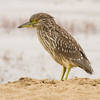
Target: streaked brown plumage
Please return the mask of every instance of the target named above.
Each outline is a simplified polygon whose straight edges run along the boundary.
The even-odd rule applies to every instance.
[[[77,67],[77,66],[81,68],[87,72],[87,73],[92,74],[93,70],[88,59],[87,58],[83,50],[73,37],[72,37],[70,33],[68,33],[65,29],[61,27],[57,24],[56,23],[53,17],[48,14],[44,13],[37,13],[39,14],[34,14],[30,19],[29,24],[26,24],[26,23],[20,26],[19,27],[19,28],[26,27],[26,26],[29,27],[35,27],[37,30],[38,37],[40,41],[44,47],[50,54],[55,60],[57,62],[63,66],[64,70],[63,69],[63,74],[61,80],[62,80],[66,71],[66,68],[68,68],[68,72],[65,79],[66,80],[68,76],[69,72],[72,67]],[[27,25],[32,24],[29,26]]]

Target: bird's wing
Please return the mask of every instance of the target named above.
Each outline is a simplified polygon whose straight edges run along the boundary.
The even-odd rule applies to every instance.
[[[83,52],[83,50],[73,37],[72,37],[70,33],[67,32],[67,31],[60,27],[57,27],[55,32],[56,36],[56,51],[58,52],[68,59],[68,58],[73,59],[78,59],[82,56],[81,52]],[[83,53],[85,57],[86,57],[84,53]]]

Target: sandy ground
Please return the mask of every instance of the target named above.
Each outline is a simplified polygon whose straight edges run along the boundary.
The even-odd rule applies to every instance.
[[[47,79],[43,80],[39,80],[27,78],[21,78],[20,80],[13,82],[8,82],[10,83],[0,85],[0,100],[100,100],[100,79],[96,79],[94,80],[86,78],[74,78],[66,81],[50,80]]]

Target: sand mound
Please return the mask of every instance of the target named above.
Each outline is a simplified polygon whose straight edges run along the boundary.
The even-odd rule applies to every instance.
[[[13,82],[5,84],[0,85],[0,100],[100,100],[100,79],[96,79],[94,80],[86,78],[76,78],[65,81],[51,80],[38,80],[27,78],[21,78],[20,80]]]

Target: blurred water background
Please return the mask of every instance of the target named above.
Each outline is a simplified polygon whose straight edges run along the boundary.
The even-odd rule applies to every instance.
[[[40,12],[45,12],[50,14],[54,17],[58,24],[62,26],[69,32],[73,35],[80,44],[86,53],[89,59],[94,70],[94,74],[90,75],[85,72],[79,68],[75,68],[71,70],[69,77],[69,78],[78,77],[99,78],[100,76],[100,0],[0,0],[0,83],[5,83],[9,81],[13,81],[18,79],[22,77],[30,77],[40,79],[44,79],[46,78],[51,79],[55,79],[59,80],[61,76],[62,72],[62,66],[56,63],[44,49],[39,42],[37,38],[36,31],[37,30],[29,29],[19,29],[16,27],[25,22],[29,19],[32,14]]]

